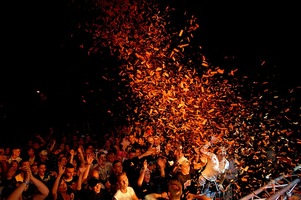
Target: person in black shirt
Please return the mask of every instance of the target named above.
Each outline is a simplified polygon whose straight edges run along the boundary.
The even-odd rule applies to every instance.
[[[95,200],[108,200],[112,199],[112,196],[106,189],[102,188],[102,185],[100,180],[96,178],[92,177],[88,179],[88,187],[82,189],[78,194],[80,200],[86,200],[84,199]]]
[[[150,170],[148,168],[147,159],[146,161],[145,159],[144,164],[140,172],[140,176],[138,177],[137,185],[135,189],[137,195],[139,199],[144,199],[147,194],[153,193],[157,193],[157,185],[152,179],[151,174],[152,174]]]
[[[179,181],[181,183],[183,192],[182,195],[181,199],[186,199],[187,194],[190,193],[196,194],[197,192],[196,170],[192,169],[190,163],[188,160],[183,160],[180,164],[180,171],[178,171],[175,175],[175,179]]]

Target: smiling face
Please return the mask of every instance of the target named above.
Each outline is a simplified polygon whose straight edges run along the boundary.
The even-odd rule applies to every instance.
[[[40,164],[38,168],[38,171],[39,175],[45,175],[46,169],[46,165],[44,164]]]

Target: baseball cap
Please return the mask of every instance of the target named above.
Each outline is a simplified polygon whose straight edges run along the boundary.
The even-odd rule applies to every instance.
[[[92,177],[88,180],[88,185],[91,187],[93,187],[97,185],[98,183],[102,183],[101,182],[99,179]]]

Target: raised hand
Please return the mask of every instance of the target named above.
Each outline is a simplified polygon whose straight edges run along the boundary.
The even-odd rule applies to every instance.
[[[61,175],[65,172],[66,167],[62,164],[59,164],[58,174]]]

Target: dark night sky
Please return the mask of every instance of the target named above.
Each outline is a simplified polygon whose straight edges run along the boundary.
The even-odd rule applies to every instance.
[[[28,2],[18,2],[14,1],[5,6],[6,14],[2,24],[2,50],[1,85],[1,120],[6,132],[21,131],[24,127],[41,126],[49,119],[57,122],[78,117],[88,119],[82,116],[86,109],[80,106],[80,95],[85,89],[82,83],[89,79],[97,83],[97,78],[101,71],[93,62],[84,56],[66,40],[69,29],[76,19],[76,14],[70,12],[65,1],[58,3],[51,1],[41,3],[40,1]],[[251,2],[238,3],[230,2],[226,3],[223,1],[218,3],[206,1],[200,1],[197,5],[192,1],[180,1],[174,1],[179,8],[188,10],[198,16],[201,29],[200,39],[210,61],[215,65],[223,65],[223,56],[233,56],[237,58],[235,64],[241,70],[247,73],[252,72],[261,73],[263,77],[267,75],[274,77],[276,87],[288,88],[300,84],[299,71],[300,66],[297,59],[299,55],[299,23],[300,15],[297,11],[296,3],[280,3],[266,4]],[[270,63],[266,69],[252,67],[263,59]],[[43,102],[39,95],[35,93],[38,89],[47,94],[47,101]],[[61,43],[67,44],[68,48],[61,49]],[[97,118],[102,115],[94,113]],[[107,89],[111,86],[100,86]]]

